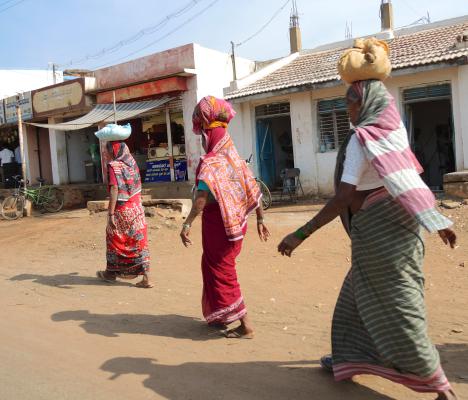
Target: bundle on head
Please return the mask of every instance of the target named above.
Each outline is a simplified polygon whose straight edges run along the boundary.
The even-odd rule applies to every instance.
[[[386,42],[373,38],[367,39],[356,39],[354,43],[354,47],[345,51],[338,62],[338,71],[343,81],[350,84],[356,81],[375,79],[383,81],[390,75],[391,69],[391,64],[389,58],[389,48]]]

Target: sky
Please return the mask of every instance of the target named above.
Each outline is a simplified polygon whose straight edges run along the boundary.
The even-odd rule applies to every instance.
[[[224,52],[230,52],[230,42],[241,43],[256,33],[274,16],[265,29],[236,49],[237,55],[254,60],[265,60],[284,56],[289,53],[289,39],[288,32],[291,3],[283,0],[60,0],[0,0],[0,69],[46,69],[51,62],[58,64],[60,69],[69,68],[96,69],[192,42]],[[380,31],[379,8],[381,0],[297,0],[304,48],[311,48],[324,44],[345,39],[346,25],[352,26],[353,37],[371,34]],[[429,14],[431,22],[468,14],[468,0],[393,0],[396,27],[406,26]],[[145,29],[157,26],[131,43],[115,47],[112,53],[99,54],[103,49],[112,47]],[[162,24],[166,17],[173,15]]]

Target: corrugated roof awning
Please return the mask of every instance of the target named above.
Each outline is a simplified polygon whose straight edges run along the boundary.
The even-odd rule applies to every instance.
[[[161,106],[174,99],[172,97],[166,96],[160,99],[148,101],[123,103],[116,103],[116,114],[114,119],[114,109],[113,104],[98,104],[87,114],[77,119],[62,123],[54,124],[26,123],[34,126],[56,130],[67,131],[83,129],[104,122],[111,123],[115,120],[117,121],[127,120]]]

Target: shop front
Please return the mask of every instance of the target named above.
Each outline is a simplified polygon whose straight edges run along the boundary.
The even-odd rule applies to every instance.
[[[48,146],[51,159],[51,177],[43,177],[54,184],[97,183],[101,182],[100,173],[100,164],[98,148],[98,142],[94,135],[95,130],[86,126],[70,132],[53,129],[55,124],[65,123],[87,113],[92,107],[93,99],[85,93],[93,88],[94,78],[80,78],[37,90],[32,93],[35,126],[31,126],[31,140],[42,152],[47,150],[43,148]],[[34,168],[44,175],[45,169],[48,173],[49,168],[45,168],[39,156],[35,163]]]
[[[181,97],[186,88],[185,77],[173,77],[131,86],[97,94],[97,101],[105,103],[115,96],[116,102],[134,102],[162,98],[169,96],[170,100],[159,106],[133,119],[120,121],[119,124],[131,123],[132,134],[126,142],[139,167],[143,182],[147,184],[165,182],[183,182],[187,180],[187,163],[185,141],[185,131]]]
[[[11,154],[12,157],[7,161],[8,157],[2,160],[2,164],[0,170],[0,175],[1,185],[6,188],[14,187],[15,183],[12,176],[22,174],[22,160],[20,148],[20,143],[18,131],[18,119],[17,110],[18,100],[21,111],[23,122],[32,119],[33,115],[31,100],[31,92],[26,92],[19,95],[19,101],[17,96],[12,96],[0,101],[0,151],[4,150],[4,154]],[[27,140],[25,140],[25,148],[24,157],[28,158]],[[26,172],[29,176],[29,171]]]

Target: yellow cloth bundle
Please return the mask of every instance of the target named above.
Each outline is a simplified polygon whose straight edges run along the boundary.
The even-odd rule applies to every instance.
[[[354,47],[345,51],[338,62],[338,71],[343,81],[350,84],[356,81],[374,79],[383,81],[390,75],[391,69],[391,64],[389,58],[389,48],[386,42],[375,38],[367,39],[356,39],[354,43]]]

